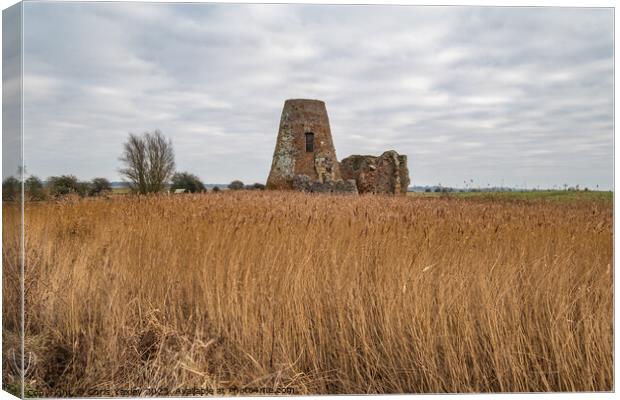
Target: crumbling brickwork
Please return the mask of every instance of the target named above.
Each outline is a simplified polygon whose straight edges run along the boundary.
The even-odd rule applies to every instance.
[[[357,187],[359,193],[375,193],[398,194],[406,194],[410,182],[406,155],[400,155],[394,150],[384,152],[381,156],[359,155],[353,155],[346,158],[341,161],[340,166],[341,173],[344,179],[352,179],[356,181]]]
[[[341,179],[339,167],[332,139],[326,107],[324,102],[317,100],[294,99],[285,101],[282,113],[276,146],[274,153],[271,170],[267,182],[267,187],[271,189],[293,189],[293,182],[296,175],[307,175],[311,181],[324,182],[336,181]]]

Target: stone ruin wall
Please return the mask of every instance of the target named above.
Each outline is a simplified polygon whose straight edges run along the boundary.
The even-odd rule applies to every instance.
[[[290,189],[308,192],[373,193],[406,194],[409,183],[409,176],[407,166],[407,157],[392,150],[388,151],[377,157],[354,155],[346,158],[339,163],[336,157],[325,103],[319,100],[292,99],[285,101],[281,117],[277,141],[267,185],[268,189]],[[306,133],[314,134],[312,151],[306,151]]]
[[[350,179],[355,180],[357,187],[359,193],[406,194],[410,182],[406,155],[400,155],[394,150],[384,152],[381,156],[359,155],[353,155],[343,159],[340,163],[341,172],[344,179]]]

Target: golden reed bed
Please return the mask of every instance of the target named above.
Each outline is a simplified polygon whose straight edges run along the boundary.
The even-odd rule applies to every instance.
[[[26,205],[26,389],[40,395],[101,395],[126,393],[189,394],[197,388],[233,394],[242,388],[283,393],[363,393],[541,391],[612,391],[612,202],[599,200],[556,201],[362,196],[358,197],[265,192],[231,192],[218,194],[120,198]],[[11,205],[4,205],[4,322],[5,358],[18,339],[17,240],[9,228],[17,222]],[[5,382],[17,384],[10,365],[5,365]]]

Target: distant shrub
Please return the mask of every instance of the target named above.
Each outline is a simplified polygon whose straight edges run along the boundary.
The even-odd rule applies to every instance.
[[[102,195],[108,193],[112,191],[111,183],[105,178],[95,178],[90,182],[89,195],[93,196]]]
[[[84,197],[89,195],[92,187],[91,182],[83,181],[78,181],[77,185],[76,186],[76,192],[80,197]]]
[[[195,175],[188,172],[177,172],[172,176],[171,181],[171,190],[184,189],[192,193],[202,192],[205,191],[205,187],[202,181]]]
[[[2,201],[18,201],[21,191],[21,183],[16,177],[10,176],[3,180],[2,187]]]
[[[233,180],[228,186],[229,189],[232,190],[240,190],[244,188],[244,185],[242,181],[238,180]]]
[[[63,175],[61,176],[53,176],[48,178],[47,182],[47,186],[51,195],[56,197],[66,195],[73,193],[77,193],[78,180],[75,176],[71,175]]]
[[[220,192],[221,190],[218,186],[214,186],[216,187],[213,187],[212,191],[215,192]]]
[[[255,183],[253,184],[246,185],[245,184],[244,189],[249,190],[265,190],[266,186],[264,184],[260,183]]]
[[[53,176],[48,178],[47,183],[48,188],[51,195],[57,197],[72,194],[77,194],[81,197],[87,196],[91,188],[90,182],[79,181],[74,175],[62,175],[60,176]]]
[[[24,189],[27,196],[28,200],[33,201],[39,201],[46,200],[47,196],[44,190],[43,182],[39,178],[35,176],[31,176],[25,181],[25,185]]]

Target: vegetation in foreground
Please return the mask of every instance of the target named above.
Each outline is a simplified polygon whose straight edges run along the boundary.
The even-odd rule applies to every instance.
[[[294,389],[296,393],[356,393],[542,391],[611,391],[613,386],[612,202],[593,198],[562,201],[504,201],[500,198],[360,196],[356,197],[251,191],[177,196],[142,196],[55,202],[26,203],[26,353],[30,362],[26,385],[40,395],[102,395],[137,389],[142,393],[159,394],[191,387],[211,388],[250,387]],[[18,242],[9,228],[3,231],[4,352],[17,342]],[[5,202],[3,216],[5,227],[17,224],[16,206]],[[13,385],[16,378],[5,364],[4,382]]]

